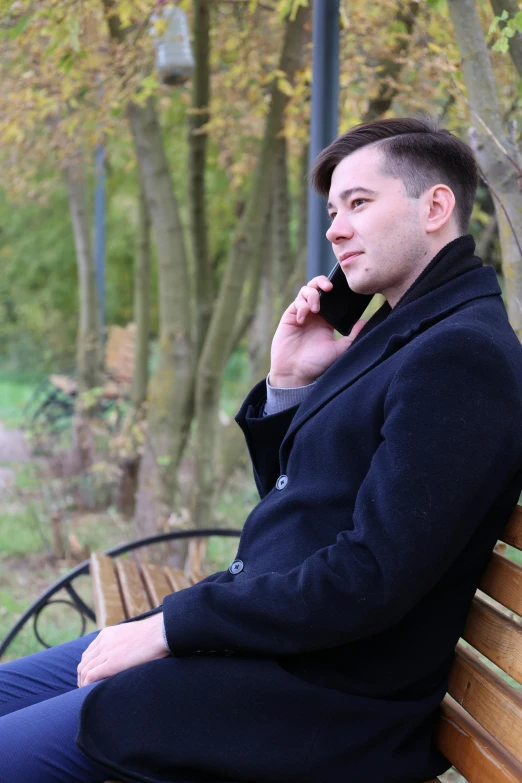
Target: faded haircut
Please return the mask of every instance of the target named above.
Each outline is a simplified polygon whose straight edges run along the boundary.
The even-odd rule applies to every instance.
[[[382,149],[384,160],[381,172],[384,176],[399,177],[402,181],[409,198],[418,198],[428,189],[437,184],[445,184],[453,191],[456,203],[455,212],[459,230],[463,234],[467,232],[478,183],[478,170],[472,150],[468,145],[446,130],[440,128],[437,121],[429,117],[380,119],[358,125],[338,137],[317,156],[310,174],[311,184],[319,194],[327,198],[330,188],[332,175],[335,168],[345,157],[366,146],[373,145]]]

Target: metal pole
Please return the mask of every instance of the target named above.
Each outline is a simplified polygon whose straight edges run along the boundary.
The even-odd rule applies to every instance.
[[[312,50],[313,54],[310,144],[310,166],[321,151],[335,138],[338,132],[339,62],[339,0],[313,0],[313,27]],[[331,247],[325,236],[329,223],[324,199],[310,189],[308,200],[307,269],[309,279],[319,274],[328,274],[335,262]]]
[[[99,144],[96,148],[95,168],[96,176],[95,199],[95,256],[96,278],[101,334],[104,335],[104,331],[106,319],[105,304],[105,151],[103,145]]]

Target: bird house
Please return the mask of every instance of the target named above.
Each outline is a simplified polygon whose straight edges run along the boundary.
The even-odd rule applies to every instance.
[[[194,69],[194,61],[190,45],[189,30],[186,16],[181,8],[159,2],[152,17],[153,24],[163,19],[161,34],[157,36],[155,41],[156,53],[156,66],[161,83],[169,85],[178,85],[188,80]]]

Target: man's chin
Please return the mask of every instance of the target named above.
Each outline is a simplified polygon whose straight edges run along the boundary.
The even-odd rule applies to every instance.
[[[354,293],[359,294],[370,295],[374,295],[378,292],[375,286],[368,282],[364,282],[350,279],[349,280],[347,276],[347,281],[350,288]]]

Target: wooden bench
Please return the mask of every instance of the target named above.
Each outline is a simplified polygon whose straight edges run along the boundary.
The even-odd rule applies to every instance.
[[[468,783],[522,783],[522,688],[522,596],[522,568],[506,556],[507,544],[522,552],[522,506],[517,506],[494,553],[473,600],[462,639],[457,646],[449,680],[448,693],[443,701],[435,739],[438,747]],[[117,560],[94,554],[91,561],[97,620],[103,626],[137,614],[161,603],[164,595],[196,581],[202,574],[202,554],[199,550],[187,577],[185,572],[156,565]],[[486,659],[495,666],[487,665]]]
[[[202,538],[190,538],[187,559],[184,569],[174,568],[132,558],[114,558],[95,552],[91,554],[90,569],[97,626],[102,628],[136,616],[158,606],[166,595],[189,586],[199,581],[207,575],[202,566],[207,542]]]
[[[108,328],[104,362],[106,378],[103,384],[101,394],[104,398],[117,399],[126,394],[133,380],[135,358],[136,326],[130,322],[125,328],[114,324]],[[79,389],[77,380],[65,375],[53,374],[49,376],[49,381],[52,386],[66,396],[75,397],[78,393]]]

